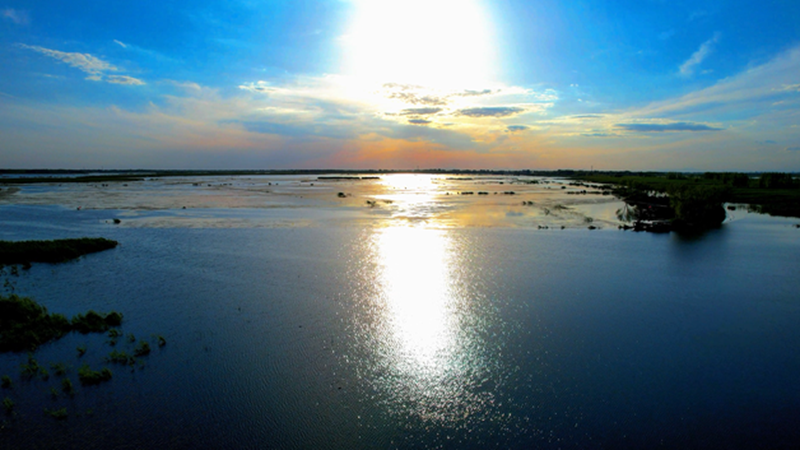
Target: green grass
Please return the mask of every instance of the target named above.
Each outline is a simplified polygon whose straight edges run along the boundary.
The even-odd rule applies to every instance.
[[[101,238],[80,238],[76,239],[44,240],[18,241],[0,241],[0,266],[5,265],[21,264],[25,265],[35,262],[58,263],[78,258],[84,255],[114,248],[118,245],[117,241]]]

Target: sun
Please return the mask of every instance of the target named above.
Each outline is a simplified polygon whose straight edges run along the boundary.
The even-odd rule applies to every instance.
[[[436,89],[467,89],[480,87],[491,81],[495,72],[494,49],[489,17],[486,10],[475,0],[354,0],[355,12],[349,31],[343,39],[345,47],[345,73],[369,85],[392,83],[421,86]]]

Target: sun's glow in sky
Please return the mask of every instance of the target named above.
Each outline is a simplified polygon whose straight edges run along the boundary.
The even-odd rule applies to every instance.
[[[495,66],[490,21],[484,8],[475,0],[356,0],[356,12],[348,34],[343,38],[346,49],[345,72],[369,85],[388,83],[420,85],[425,87],[446,89],[472,88],[492,81]]]

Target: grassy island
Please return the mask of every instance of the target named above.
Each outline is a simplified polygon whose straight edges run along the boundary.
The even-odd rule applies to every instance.
[[[78,258],[84,255],[114,248],[118,245],[117,241],[101,238],[80,238],[76,239],[42,240],[16,241],[0,241],[0,266],[7,265],[21,264],[25,265],[35,262],[60,263]]]
[[[69,321],[65,316],[56,313],[50,314],[45,307],[40,305],[32,299],[12,294],[8,296],[0,296],[0,352],[17,352],[34,350],[39,346],[50,341],[59,339],[69,332],[75,331],[83,333],[96,332],[104,332],[112,327],[121,325],[122,315],[116,312],[105,314],[90,311],[85,314],[78,314]]]
[[[723,203],[739,203],[748,204],[751,210],[777,216],[800,217],[800,181],[791,174],[783,173],[764,173],[756,174],[734,173],[710,173],[697,174],[642,172],[585,172],[571,175],[580,180],[609,185],[613,193],[627,204],[621,216],[641,227],[647,229],[654,224],[665,225],[657,227],[659,232],[671,229],[690,231],[702,230],[719,226],[726,217]]]

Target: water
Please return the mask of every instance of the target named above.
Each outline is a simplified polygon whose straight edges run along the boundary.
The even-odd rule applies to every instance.
[[[500,226],[452,226],[461,209],[426,204],[419,185],[411,203],[396,193],[389,212],[359,207],[285,204],[305,226],[279,221],[281,213],[248,205],[216,211],[156,210],[170,220],[154,222],[150,213],[136,208],[81,210],[56,206],[11,204],[0,206],[0,238],[7,239],[102,236],[118,240],[121,247],[61,265],[36,265],[13,279],[16,291],[35,298],[53,311],[71,315],[91,309],[124,312],[123,332],[142,338],[163,334],[169,344],[144,358],[145,366],[132,371],[113,365],[114,379],[103,386],[79,387],[76,396],[50,399],[50,386],[59,386],[61,377],[23,382],[17,375],[26,355],[0,354],[0,374],[12,374],[14,389],[0,392],[16,401],[16,415],[3,417],[0,448],[650,448],[795,448],[799,442],[800,392],[795,385],[800,366],[797,294],[800,236],[792,221],[738,212],[724,227],[695,238],[582,228],[535,230],[539,215],[524,223],[516,215]],[[76,367],[85,362],[99,368],[110,348],[102,335],[71,335],[36,352],[40,365],[63,361],[72,367],[67,375],[77,384]],[[59,422],[43,414],[43,408],[68,408],[69,418]],[[241,218],[237,227],[195,226],[220,219]],[[173,218],[183,214],[192,223],[177,227]],[[127,213],[121,227],[105,221]],[[79,360],[74,350],[80,344],[90,350]]]

